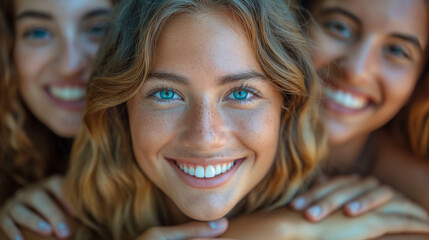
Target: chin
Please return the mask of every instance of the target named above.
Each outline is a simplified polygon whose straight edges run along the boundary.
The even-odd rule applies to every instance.
[[[196,200],[192,201],[186,201],[186,203],[182,205],[178,205],[179,209],[186,215],[191,218],[195,220],[204,221],[211,221],[219,219],[223,217],[229,213],[232,209],[235,204],[231,204],[231,201],[211,200]]]

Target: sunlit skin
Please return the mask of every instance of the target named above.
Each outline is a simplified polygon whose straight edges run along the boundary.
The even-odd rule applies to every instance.
[[[108,20],[111,4],[109,0],[93,0],[89,1],[83,0],[15,0],[15,31],[14,60],[19,82],[20,93],[25,103],[33,114],[44,124],[56,134],[63,137],[74,137],[81,123],[81,117],[84,104],[85,89],[95,55]]]
[[[427,46],[428,17],[424,0],[325,0],[316,2],[311,12],[319,26],[311,30],[311,35],[316,45],[313,58],[316,66],[329,89],[348,94],[354,98],[354,107],[344,106],[344,94],[342,98],[343,103],[338,103],[325,95],[324,110],[324,121],[327,128],[330,142],[333,147],[356,142],[363,144],[369,133],[380,127],[391,119],[406,102],[413,90],[422,69],[422,65],[427,57],[425,53]]]
[[[273,163],[278,139],[282,100],[280,92],[265,78],[244,31],[228,12],[213,12],[193,15],[178,15],[169,20],[158,41],[151,75],[137,94],[128,103],[128,110],[133,150],[138,163],[150,180],[165,193],[184,214],[191,218],[199,220],[214,220],[226,215],[267,173]],[[203,166],[241,159],[231,170],[232,174],[214,186],[206,179],[201,179],[199,186],[194,186],[196,177],[184,177],[179,167],[174,162],[179,161]]]

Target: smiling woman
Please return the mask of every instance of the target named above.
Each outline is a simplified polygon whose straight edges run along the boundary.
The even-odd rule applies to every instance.
[[[0,2],[0,10],[5,16],[5,27],[10,31],[2,31],[2,38],[9,40],[8,45],[0,46],[5,54],[5,62],[1,67],[6,67],[6,75],[1,75],[0,128],[0,188],[2,192],[0,196],[0,229],[8,234],[9,239],[21,239],[17,226],[19,225],[45,235],[55,234],[60,237],[67,236],[67,227],[64,223],[60,208],[54,199],[64,203],[61,194],[61,177],[47,178],[54,174],[63,174],[67,168],[72,139],[80,126],[84,103],[86,83],[89,77],[93,60],[103,33],[109,18],[111,6],[116,1],[100,0],[53,1],[49,0],[6,0]]]
[[[192,219],[208,221],[263,209],[271,209],[284,205],[302,182],[314,169],[324,146],[324,135],[318,120],[318,85],[306,51],[306,42],[289,8],[280,1],[262,1],[246,0],[224,1],[213,0],[193,1],[166,0],[162,1],[124,1],[115,17],[116,25],[109,30],[101,48],[102,52],[90,82],[84,120],[84,127],[79,133],[73,149],[72,164],[67,180],[68,195],[76,212],[91,231],[83,231],[79,237],[96,238],[133,239],[144,233],[140,238],[153,240],[150,227],[183,223]]]

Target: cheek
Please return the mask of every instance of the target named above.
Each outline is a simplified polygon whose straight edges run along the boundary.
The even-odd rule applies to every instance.
[[[280,121],[280,106],[265,105],[249,111],[236,112],[232,114],[230,120],[232,123],[230,128],[233,129],[233,132],[238,135],[237,137],[243,144],[256,153],[257,157],[262,156],[269,157],[276,150],[275,146],[277,145]]]
[[[177,123],[181,121],[176,117],[181,115],[173,112],[167,112],[153,111],[149,108],[130,101],[128,105],[128,110],[132,142],[135,155],[140,165],[144,164],[148,164],[143,161],[143,159],[155,159],[160,150],[175,136],[175,129],[177,129]]]
[[[17,44],[17,45],[14,51],[14,60],[16,68],[20,83],[25,85],[28,84],[33,84],[43,80],[40,78],[46,68],[50,60],[52,53],[52,49],[48,47],[42,47],[38,48],[25,46],[22,44]]]
[[[315,44],[314,48],[311,52],[311,56],[314,64],[316,68],[319,68],[325,66],[335,59],[337,55],[339,55],[342,50],[342,46],[338,44],[333,40],[324,34],[322,30],[316,29],[311,32],[311,38]]]
[[[409,97],[414,89],[417,81],[418,76],[417,71],[410,71],[406,69],[401,69],[397,69],[384,72],[384,92],[387,104],[392,105],[396,108],[400,109]]]

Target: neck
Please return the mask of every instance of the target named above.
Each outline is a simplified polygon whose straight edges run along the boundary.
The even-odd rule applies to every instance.
[[[345,142],[336,144],[332,143],[329,146],[329,153],[327,158],[327,162],[330,168],[334,168],[342,171],[346,171],[351,169],[358,159],[369,137],[369,134],[357,137]]]

